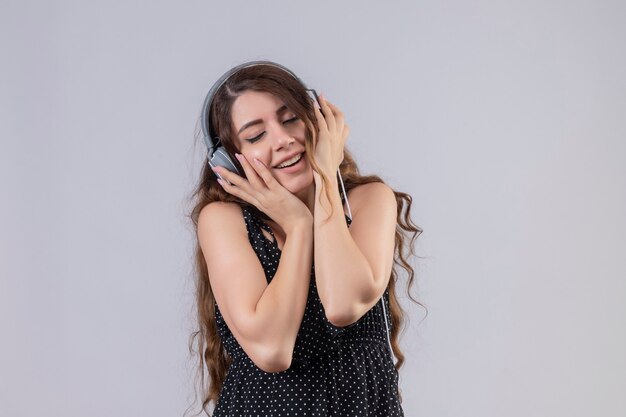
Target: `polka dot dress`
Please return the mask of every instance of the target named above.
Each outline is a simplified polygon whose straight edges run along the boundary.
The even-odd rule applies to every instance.
[[[316,416],[375,416],[379,417],[404,416],[398,396],[398,374],[390,354],[382,307],[379,302],[356,322],[346,327],[337,327],[328,321],[318,295],[312,264],[309,293],[303,320],[296,339],[292,362],[289,369],[274,373],[265,372],[256,366],[243,350],[227,326],[216,303],[216,321],[219,334],[227,352],[233,358],[213,413],[215,417]],[[242,210],[251,244],[263,266],[268,284],[276,272],[281,254],[271,229],[263,220],[259,211],[253,206],[245,206]],[[388,323],[391,327],[388,289],[384,294]],[[267,230],[275,240],[270,241],[259,228]],[[346,216],[348,227],[352,221]]]

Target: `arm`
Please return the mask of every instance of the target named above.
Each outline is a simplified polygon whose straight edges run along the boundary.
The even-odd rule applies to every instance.
[[[395,196],[391,188],[381,183],[373,183],[361,185],[353,189],[350,194],[350,201],[353,217],[350,229],[346,224],[336,175],[330,175],[331,183],[331,202],[326,198],[321,178],[315,174],[316,186],[314,221],[314,249],[315,277],[320,297],[328,318],[333,324],[339,327],[346,326],[356,321],[374,305],[382,295],[389,282],[393,261],[397,208]],[[330,212],[331,203],[334,210],[332,217],[324,223]],[[317,200],[321,197],[322,203]]]
[[[289,368],[297,334],[304,312],[308,294],[312,257],[312,221],[298,223],[290,230],[286,230],[287,236],[277,271],[269,285],[261,264],[249,241],[239,205],[219,202],[209,204],[201,211],[198,221],[198,239],[207,264],[211,287],[220,310],[229,328],[246,353],[259,368],[267,372],[278,372]]]

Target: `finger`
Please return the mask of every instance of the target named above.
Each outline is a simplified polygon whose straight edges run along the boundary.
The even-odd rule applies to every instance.
[[[324,117],[329,131],[335,131],[336,125],[335,119],[334,115],[325,98],[326,97],[320,96],[322,109],[323,111]]]
[[[249,183],[251,184],[253,188],[258,189],[262,186],[260,179],[254,167],[250,164],[245,155],[239,153],[235,153],[235,155],[241,164],[244,170]]]
[[[270,190],[278,184],[270,169],[258,159],[254,158],[254,164],[255,168],[259,175],[265,183]]]
[[[343,132],[344,127],[345,123],[345,119],[343,113],[338,107],[331,103],[326,100],[326,102],[333,113],[335,118],[336,123],[335,128],[337,132]]]
[[[345,120],[344,113],[334,104],[326,100],[326,102],[332,111],[336,120]]]
[[[246,201],[252,204],[257,205],[258,203],[257,199],[244,190],[243,188],[232,183],[233,179],[231,174],[231,179],[226,180],[218,178],[218,182],[226,192]],[[226,178],[229,175],[222,172],[227,171],[225,168],[219,167],[214,171],[218,172],[222,178]],[[236,175],[235,175],[237,178],[242,178]],[[228,183],[231,182],[231,184]]]
[[[325,101],[332,110],[334,115],[335,115],[335,118],[342,117],[344,116],[343,112],[334,104],[330,102],[327,100],[325,100]]]
[[[320,131],[321,129],[328,130],[328,126],[324,117],[320,110],[316,107],[314,107],[314,111],[318,121],[318,124]]]
[[[239,187],[240,189],[243,181],[243,178],[237,174],[221,166],[213,167],[213,171],[223,180],[221,181],[231,186]]]

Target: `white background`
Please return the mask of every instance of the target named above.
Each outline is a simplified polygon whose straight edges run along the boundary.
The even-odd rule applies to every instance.
[[[622,416],[626,409],[626,266],[623,259],[626,240],[626,6],[620,1],[527,1],[317,2],[4,1],[0,21],[2,68],[0,103],[0,416],[181,416],[193,399],[193,360],[187,356],[187,340],[193,328],[192,231],[184,216],[206,151],[194,138],[202,102],[212,83],[228,69],[247,60],[268,59],[284,64],[342,109],[352,130],[347,142],[364,174],[376,174],[413,198],[412,219],[425,230],[417,245],[415,296],[428,307],[428,312],[402,299],[411,319],[400,343],[408,359],[400,374],[406,416],[452,417],[479,416]],[[405,293],[406,275],[401,273],[400,296]]]

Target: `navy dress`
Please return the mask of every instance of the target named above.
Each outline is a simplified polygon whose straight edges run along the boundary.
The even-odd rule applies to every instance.
[[[218,332],[227,352],[234,359],[229,368],[213,414],[216,417],[315,416],[375,416],[379,417],[404,416],[398,396],[398,374],[390,354],[382,308],[380,301],[356,322],[346,327],[335,327],[326,317],[318,294],[312,265],[309,293],[302,323],[297,336],[290,368],[281,372],[269,373],[258,368],[243,350],[227,326],[216,303],[216,321]],[[277,269],[281,253],[275,239],[271,242],[259,229],[264,228],[274,237],[272,230],[262,218],[261,212],[255,206],[244,206],[242,210],[250,241],[263,267],[268,284],[272,279]],[[388,289],[383,295],[389,327],[391,323]],[[348,227],[352,221],[346,216]]]

